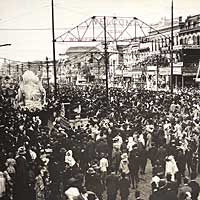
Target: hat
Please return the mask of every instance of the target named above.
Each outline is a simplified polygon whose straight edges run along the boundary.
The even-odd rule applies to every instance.
[[[127,159],[128,159],[128,154],[127,153],[123,153],[121,156],[121,158],[122,160]]]
[[[18,153],[19,155],[23,155],[26,154],[26,150],[24,146],[22,146],[18,148]]]
[[[90,167],[87,171],[88,174],[93,174],[97,172],[93,169],[95,168]]]
[[[100,168],[97,164],[92,165],[93,168],[97,170]]]
[[[119,141],[119,138],[113,138],[113,142],[115,142]]]
[[[135,144],[131,147],[134,149],[138,148],[137,147],[137,144]]]
[[[158,184],[159,185],[159,189],[164,188],[166,185],[166,180],[165,179],[161,179]]]

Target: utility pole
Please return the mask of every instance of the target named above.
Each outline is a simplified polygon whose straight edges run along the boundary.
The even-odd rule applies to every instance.
[[[28,62],[28,70],[30,70],[30,62]]]
[[[104,58],[105,66],[106,82],[106,94],[107,106],[109,102],[109,95],[108,80],[108,59],[107,44],[106,29],[106,18],[104,15]]]
[[[16,65],[17,70],[17,74],[19,71],[19,65]]]
[[[170,55],[170,59],[171,57],[170,62],[171,60],[170,64],[171,62],[171,66],[170,81],[170,89],[172,94],[173,92],[173,44],[174,40],[173,39],[173,0],[172,0],[171,5],[171,42]]]
[[[21,66],[22,76],[24,72],[23,64]]]
[[[11,74],[11,66],[9,62],[8,69],[9,67],[9,72],[8,72],[10,76]]]
[[[53,46],[53,61],[54,77],[54,95],[56,98],[57,94],[57,80],[56,67],[55,52],[55,36],[54,29],[55,31],[54,26],[54,2],[53,0],[51,1],[52,3],[52,7],[51,5],[52,9],[52,36],[53,42],[52,40]]]
[[[98,82],[100,85],[100,60],[97,60],[98,64]]]
[[[160,60],[158,59],[160,59],[157,55],[157,59],[155,60],[157,60],[156,65],[156,91],[158,91],[158,83],[159,69],[159,64]]]
[[[49,81],[49,68],[48,61],[48,57],[46,57],[46,65],[47,79],[47,84],[48,90],[47,88],[47,93],[49,96],[49,88],[50,90]]]

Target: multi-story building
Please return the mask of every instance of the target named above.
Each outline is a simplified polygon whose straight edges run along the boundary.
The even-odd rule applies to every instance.
[[[173,40],[171,37],[171,29],[172,31],[171,23],[171,19],[162,18],[160,22],[151,26],[156,30],[154,30],[149,33],[150,47],[151,56],[148,63],[147,68],[147,81],[153,82],[153,84],[157,87],[164,87],[168,88],[170,82],[171,68],[170,64],[171,44],[172,39],[173,41],[174,48],[180,44],[179,33],[184,24],[183,20],[182,22],[182,17],[178,17],[180,18],[174,18],[173,23]],[[181,86],[180,81],[181,83],[181,70],[183,66],[183,63],[181,62],[181,58],[179,50],[174,50],[173,53],[173,75],[174,79],[173,81],[176,87],[177,86]],[[152,76],[154,80],[152,81]],[[153,76],[151,75],[154,74]]]
[[[65,57],[63,64],[64,65],[66,74],[67,82],[75,83],[77,84],[80,82],[89,82],[93,81],[98,80],[99,82],[104,80],[105,78],[104,68],[102,63],[103,63],[102,55],[101,50],[96,47],[92,46],[76,46],[74,47],[69,47],[66,51],[64,55]]]
[[[171,71],[170,59],[171,49],[171,40],[172,42],[171,33],[171,19],[163,18],[159,23],[150,25],[155,29],[149,32],[148,41],[144,43],[140,43],[137,45],[130,46],[124,50],[125,54],[124,59],[124,65],[132,66],[132,81],[133,81],[139,84],[141,81],[145,79],[147,89],[156,89],[157,86],[161,87],[169,86]],[[175,18],[173,22],[173,85],[176,87],[181,87],[195,85],[195,78],[199,64],[200,56],[200,15],[193,16],[188,16],[184,22],[181,17]],[[143,78],[145,74],[145,78]]]
[[[141,42],[134,42],[128,45],[126,42],[118,42],[108,43],[109,69],[109,83],[117,83],[121,82],[123,84],[130,83],[137,87],[142,85],[149,89],[156,89],[159,87],[167,88],[169,87],[171,72],[171,41],[173,41],[173,85],[176,87],[182,87],[191,85],[195,85],[195,79],[200,57],[200,15],[193,16],[188,16],[184,21],[181,16],[173,19],[173,38],[171,38],[171,19],[162,18],[160,22],[150,25],[153,28],[147,37],[147,41]],[[88,79],[105,81],[105,75],[104,50],[94,47],[83,46],[85,47],[75,46],[77,47],[71,47],[66,51],[64,64],[65,70],[60,70],[66,72],[68,82],[75,82],[79,79],[85,81]]]
[[[200,14],[196,15],[187,17],[184,24],[181,28],[180,33],[179,31],[179,36],[180,42],[178,47],[177,45],[177,48],[181,54],[182,61],[183,65],[182,70],[182,86],[196,85],[195,80],[197,72],[197,70],[200,64]]]
[[[144,66],[142,65],[142,61],[144,61],[148,54],[149,48],[148,46],[145,47],[144,45],[138,42],[133,42],[135,43],[132,43],[124,49],[124,64],[125,68],[124,73],[124,78],[126,81],[126,74],[128,78],[129,76],[129,81],[131,81],[132,86],[138,87],[139,86],[143,83],[142,78],[143,73],[144,75]]]

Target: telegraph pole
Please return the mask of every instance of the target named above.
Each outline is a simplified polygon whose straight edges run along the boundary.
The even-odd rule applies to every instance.
[[[17,70],[17,74],[19,71],[19,65],[16,65]]]
[[[158,91],[158,83],[159,69],[159,58],[157,55],[156,60],[156,91]]]
[[[9,62],[8,69],[8,74],[11,75],[11,67]]]
[[[170,81],[170,89],[172,94],[173,92],[173,41],[174,43],[173,36],[173,0],[172,0],[171,5],[171,43],[170,58],[171,56],[170,62],[171,60],[170,64],[171,62],[171,66]]]
[[[52,37],[53,41],[52,39],[53,47],[53,61],[54,77],[54,95],[56,98],[57,94],[57,82],[56,67],[55,52],[55,36],[54,29],[55,31],[54,26],[54,4],[53,0],[51,1],[52,3]]]
[[[49,85],[49,68],[48,61],[48,57],[46,57],[46,64],[47,78],[47,88],[48,86],[47,92],[49,96],[49,90],[50,86]]]
[[[31,65],[30,67],[30,62],[28,62],[28,70],[30,70],[30,69]]]
[[[24,71],[24,67],[22,63],[21,68],[22,74],[23,76]]]
[[[106,18],[104,15],[104,55],[105,59],[104,57],[105,66],[106,82],[106,94],[107,106],[109,102],[109,95],[108,80],[108,59],[107,44],[106,29]]]

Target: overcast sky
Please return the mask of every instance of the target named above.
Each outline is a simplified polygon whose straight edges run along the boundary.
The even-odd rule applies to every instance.
[[[15,60],[23,61],[44,60],[46,56],[52,58],[52,50],[51,13],[51,0],[0,0],[0,44],[10,43],[13,45],[6,47],[0,47],[0,57],[3,57]],[[54,0],[55,8],[55,35],[56,37],[62,34],[69,28],[77,25],[91,16],[122,16],[137,17],[148,23],[156,23],[163,17],[170,18],[170,14],[171,0]],[[200,14],[200,0],[174,0],[174,17]],[[58,54],[63,52],[63,50],[68,46],[56,43],[56,58],[58,58]]]

